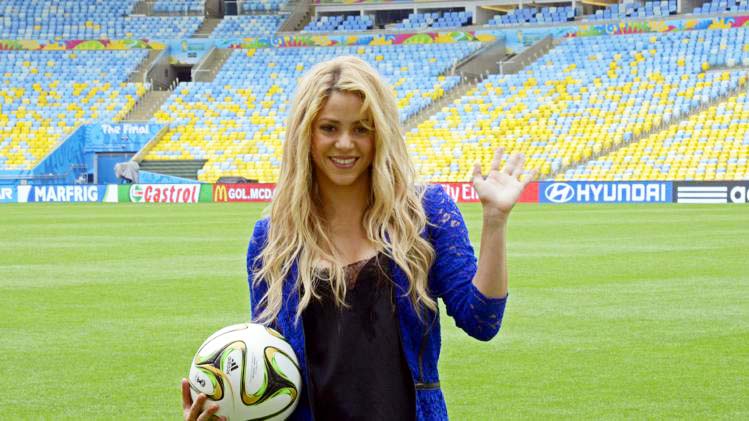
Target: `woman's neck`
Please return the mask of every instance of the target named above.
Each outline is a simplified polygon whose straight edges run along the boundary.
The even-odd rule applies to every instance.
[[[358,180],[350,186],[340,186],[322,182],[319,185],[319,191],[321,196],[323,207],[323,213],[327,221],[334,226],[361,226],[361,222],[368,203],[370,194],[369,189],[369,180],[362,177],[362,180]]]
[[[350,186],[342,186],[320,180],[318,185],[323,207],[322,211],[327,223],[326,232],[340,256],[339,264],[344,265],[370,257],[377,252],[374,244],[370,242],[363,224],[363,217],[369,202],[370,190],[370,177],[362,177]]]

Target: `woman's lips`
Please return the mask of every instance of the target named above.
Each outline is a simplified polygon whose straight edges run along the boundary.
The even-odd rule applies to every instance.
[[[354,157],[329,157],[329,158],[335,167],[341,169],[348,169],[353,167],[358,158]]]

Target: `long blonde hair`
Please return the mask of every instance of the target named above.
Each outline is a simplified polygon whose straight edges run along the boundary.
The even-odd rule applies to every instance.
[[[420,234],[428,222],[421,202],[423,190],[416,187],[416,173],[409,158],[399,119],[395,96],[372,67],[359,58],[347,56],[321,63],[312,68],[299,82],[289,115],[280,174],[273,201],[270,207],[270,226],[266,243],[258,258],[262,263],[254,275],[254,283],[267,282],[267,293],[259,300],[260,314],[253,316],[255,321],[267,324],[277,317],[282,305],[284,282],[294,262],[298,261],[298,276],[294,291],[301,294],[296,315],[297,321],[312,298],[319,297],[315,290],[316,279],[321,279],[321,272],[314,267],[316,260],[332,262],[328,277],[322,279],[330,283],[337,306],[345,306],[346,282],[340,255],[329,237],[315,180],[311,152],[312,124],[332,92],[356,93],[363,99],[363,110],[370,116],[374,126],[375,154],[371,169],[369,205],[362,222],[368,239],[403,270],[409,281],[408,295],[420,318],[424,308],[436,311],[436,303],[428,294],[427,275],[434,259],[434,249]]]

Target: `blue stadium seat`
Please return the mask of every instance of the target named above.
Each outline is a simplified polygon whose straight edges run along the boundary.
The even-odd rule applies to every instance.
[[[348,32],[355,31],[363,31],[373,29],[374,25],[374,21],[370,15],[355,16],[351,15],[346,16],[340,15],[332,16],[319,16],[315,19],[311,20],[304,28],[302,32],[325,32],[344,31]]]

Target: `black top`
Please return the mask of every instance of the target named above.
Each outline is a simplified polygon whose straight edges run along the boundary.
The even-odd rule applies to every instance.
[[[329,282],[321,280],[317,283],[317,291],[321,296],[320,300],[313,299],[303,312],[302,317],[304,326],[306,355],[309,373],[309,395],[314,416],[317,421],[336,420],[413,420],[415,416],[415,391],[413,381],[400,342],[399,325],[389,270],[389,260],[382,254],[346,267],[347,292],[345,301],[350,307],[336,307]]]

